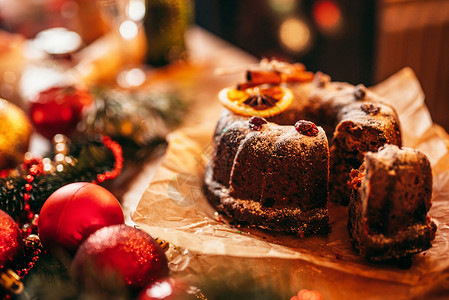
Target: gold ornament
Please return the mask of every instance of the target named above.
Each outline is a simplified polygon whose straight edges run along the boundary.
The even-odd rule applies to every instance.
[[[24,111],[12,103],[0,98],[0,170],[16,167],[23,159],[25,154],[28,149],[30,138],[32,131],[32,126]]]

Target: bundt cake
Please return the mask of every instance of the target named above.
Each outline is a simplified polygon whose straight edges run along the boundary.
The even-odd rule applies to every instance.
[[[308,121],[300,121],[294,126],[285,126],[269,123],[260,117],[254,117],[249,120],[237,120],[229,115],[221,118],[217,127],[214,163],[207,166],[205,174],[206,194],[219,211],[226,213],[239,223],[277,231],[293,232],[303,235],[328,232],[328,213],[327,213],[329,153],[327,138],[323,129]]]
[[[350,190],[347,184],[351,170],[359,168],[367,151],[376,151],[385,144],[395,144],[401,147],[401,133],[397,115],[392,108],[363,86],[355,86],[345,83],[331,82],[328,76],[321,73],[313,74],[305,71],[302,65],[270,64],[262,70],[250,70],[247,74],[247,82],[220,92],[219,97],[226,108],[218,121],[214,137],[214,153],[211,161],[206,168],[204,189],[207,197],[218,210],[225,213],[239,223],[275,230],[294,232],[304,235],[328,231],[327,199],[344,204],[349,203]],[[254,115],[264,116],[267,123],[258,126],[258,131],[252,128],[250,118]],[[317,135],[310,136],[297,131],[299,127],[314,131],[317,127]],[[290,90],[294,98],[289,105],[284,105],[290,100],[285,89]],[[277,114],[264,114],[269,108]]]
[[[427,215],[431,206],[432,186],[432,173],[429,161],[425,155],[419,151],[409,148],[401,148],[391,145],[385,145],[377,153],[370,152],[366,153],[364,162],[360,169],[351,172],[351,185],[353,189],[348,209],[349,216],[348,227],[352,243],[361,255],[372,261],[380,261],[394,259],[403,259],[409,257],[413,254],[423,251],[431,247],[431,241],[435,238],[436,226]]]

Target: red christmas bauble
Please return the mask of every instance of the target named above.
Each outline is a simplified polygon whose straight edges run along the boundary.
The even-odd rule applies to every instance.
[[[15,221],[4,211],[0,210],[0,268],[1,269],[8,266],[11,263],[22,253],[23,249],[23,238],[20,230]]]
[[[136,228],[125,225],[116,225],[105,227],[92,234],[79,248],[72,263],[72,271],[80,278],[86,279],[92,269],[97,270],[101,274],[107,273],[109,274],[114,273],[130,287],[139,290],[151,282],[167,276],[169,271],[166,257],[160,245],[148,234]]]
[[[71,133],[75,131],[77,124],[82,120],[83,109],[93,102],[92,96],[85,90],[79,89],[72,86],[60,86],[50,88],[39,93],[31,102],[29,110],[30,112],[30,117],[37,132],[49,139],[59,133],[70,136]]]
[[[199,289],[192,286],[183,280],[171,277],[166,277],[149,284],[147,287],[142,290],[138,297],[138,300],[190,300],[199,299],[196,296],[199,291]]]
[[[113,194],[104,188],[95,184],[83,182],[69,184],[58,189],[47,199],[41,209],[38,224],[38,232],[43,246],[48,250],[54,250],[59,247],[66,250],[70,253],[74,253],[82,242],[90,235],[97,230],[103,227],[118,224],[124,224],[124,216],[120,204]]]

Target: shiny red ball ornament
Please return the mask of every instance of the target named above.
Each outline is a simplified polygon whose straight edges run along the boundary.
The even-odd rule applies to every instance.
[[[103,187],[91,183],[81,182],[68,184],[55,191],[46,201],[41,209],[38,224],[38,230],[42,245],[48,250],[52,251],[61,248],[71,253],[75,253],[80,244],[94,232],[103,227],[118,224],[124,224],[124,215],[120,204],[113,194]]]
[[[83,113],[83,109],[93,102],[93,98],[88,91],[71,86],[59,86],[50,88],[39,93],[35,98],[31,100],[29,111],[32,122],[37,132],[50,140],[53,136],[59,133],[64,134],[68,136],[75,131],[77,124],[81,121]]]
[[[199,292],[199,289],[188,284],[187,282],[177,278],[170,277],[166,277],[149,284],[146,288],[143,289],[139,295],[137,300],[189,300],[200,299],[196,296]]]
[[[4,211],[0,210],[0,269],[7,267],[23,252],[23,238],[20,230],[15,221]]]
[[[105,227],[92,234],[79,248],[72,263],[72,271],[79,279],[89,280],[88,276],[94,269],[100,274],[115,274],[128,286],[134,290],[139,290],[148,284],[163,277],[167,276],[169,272],[167,260],[163,250],[157,242],[148,234],[136,228],[125,225],[115,225],[113,226]]]

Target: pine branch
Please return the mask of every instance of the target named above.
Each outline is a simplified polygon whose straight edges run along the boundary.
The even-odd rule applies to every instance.
[[[107,135],[119,142],[122,146],[125,159],[136,161],[140,161],[150,155],[157,147],[166,145],[165,137],[168,133],[180,124],[187,110],[186,103],[182,101],[174,94],[167,94],[144,90],[136,90],[102,89],[98,88],[92,92],[95,98],[94,106],[93,104],[86,113],[81,127],[84,133],[90,134],[100,134]]]
[[[98,300],[103,299],[126,300],[137,299],[136,295],[131,296],[130,292],[125,288],[122,281],[118,278],[109,274],[97,272],[89,277],[90,281],[87,284],[75,278],[70,272],[70,257],[62,257],[56,258],[46,253],[39,258],[38,262],[24,282],[25,290],[19,298],[21,300],[28,300],[33,299],[37,300],[44,299],[60,300],[81,299]]]
[[[114,165],[114,158],[110,150],[100,143],[96,142],[85,142],[83,143],[72,143],[70,147],[70,153],[75,161],[74,165],[67,164],[62,172],[56,172],[48,174],[37,175],[32,183],[33,189],[29,192],[30,196],[30,207],[33,212],[38,213],[46,199],[57,189],[67,184],[74,182],[91,182],[95,180],[97,175],[113,169]],[[0,209],[5,211],[13,217],[18,217],[24,211],[24,204],[25,184],[27,183],[26,174],[20,172],[18,176],[13,176],[4,178],[0,178]]]

